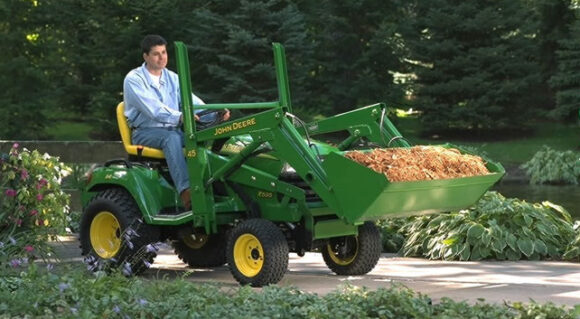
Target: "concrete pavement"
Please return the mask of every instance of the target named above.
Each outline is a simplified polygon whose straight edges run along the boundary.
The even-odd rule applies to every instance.
[[[445,296],[457,301],[466,301],[473,303],[483,297],[487,303],[498,303],[519,301],[526,302],[533,300],[540,303],[552,302],[558,305],[574,306],[580,303],[580,263],[540,261],[497,262],[494,261],[470,262],[433,261],[417,258],[404,258],[386,254],[382,256],[374,270],[365,276],[348,277],[336,276],[327,268],[320,254],[308,253],[303,258],[290,253],[289,269],[279,285],[296,287],[301,290],[322,295],[334,290],[342,284],[347,283],[357,286],[365,286],[371,289],[390,286],[395,283],[403,285],[415,291],[430,296],[435,303]],[[193,282],[216,282],[229,286],[238,286],[226,266],[211,269],[190,269],[173,254],[170,245],[163,245],[154,264],[143,276],[150,278],[159,278],[181,276],[187,271],[192,272],[187,278]],[[80,252],[78,248],[78,241],[72,237],[65,237],[61,244],[55,244],[55,249],[62,262],[81,262]]]

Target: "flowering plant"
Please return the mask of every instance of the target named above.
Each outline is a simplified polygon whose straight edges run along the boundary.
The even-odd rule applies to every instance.
[[[57,235],[64,233],[67,215],[69,211],[69,195],[62,191],[60,185],[63,177],[69,174],[70,168],[59,162],[58,158],[25,149],[19,149],[19,144],[14,144],[9,153],[1,156],[0,161],[0,266],[9,266],[16,267],[27,263],[30,258],[46,258],[51,251],[48,240],[55,239]]]

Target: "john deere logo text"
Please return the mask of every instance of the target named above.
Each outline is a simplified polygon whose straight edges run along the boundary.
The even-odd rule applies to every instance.
[[[235,122],[229,125],[223,127],[219,127],[215,129],[214,136],[223,134],[232,131],[238,130],[247,127],[251,126],[256,125],[256,120],[255,118],[251,118],[251,119]]]

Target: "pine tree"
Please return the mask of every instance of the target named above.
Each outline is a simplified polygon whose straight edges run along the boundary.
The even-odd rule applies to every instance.
[[[552,111],[550,115],[556,118],[565,119],[576,119],[580,108],[580,39],[578,36],[580,33],[580,18],[577,18],[571,27],[569,38],[559,41],[560,49],[557,53],[558,72],[551,78],[550,83],[555,90],[557,90],[556,97],[556,108]]]
[[[306,99],[305,94],[300,88],[299,83],[303,83],[309,69],[308,60],[313,48],[306,38],[306,27],[302,13],[292,4],[285,0],[241,1],[232,0],[211,3],[202,9],[194,11],[191,17],[194,23],[184,41],[190,46],[190,63],[192,67],[192,82],[193,90],[209,103],[236,102],[263,102],[276,100],[278,97],[273,60],[272,43],[279,42],[285,47],[293,106],[300,108]]]
[[[539,65],[537,61],[537,48],[532,41],[537,18],[518,1],[507,0],[491,1],[467,0],[469,1],[437,0],[428,2],[418,1],[412,9],[416,15],[416,22],[413,29],[414,33],[408,37],[408,46],[412,53],[409,59],[418,78],[416,90],[417,106],[423,113],[422,119],[426,130],[491,130],[518,127],[536,112],[531,108],[534,98],[533,89],[540,81]]]

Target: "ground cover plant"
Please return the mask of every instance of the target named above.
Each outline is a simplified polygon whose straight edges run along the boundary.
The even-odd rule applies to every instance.
[[[404,238],[400,247],[400,253],[404,256],[418,256],[433,259],[456,260],[480,260],[484,259],[505,260],[517,260],[524,259],[535,260],[556,259],[577,260],[580,256],[580,232],[567,211],[562,207],[549,202],[537,203],[530,203],[514,198],[506,198],[496,192],[487,192],[476,205],[468,209],[444,214],[414,217],[395,221],[384,220],[379,223],[383,233],[384,248],[391,251],[395,250],[394,244],[401,242],[400,237]]]
[[[101,272],[92,275],[80,269],[63,268],[59,272],[35,264],[19,274],[0,275],[0,318],[24,317],[33,318],[237,318],[452,318],[574,318],[580,314],[580,309],[569,309],[552,304],[523,303],[489,304],[482,300],[474,304],[445,298],[434,304],[429,297],[415,292],[399,285],[372,291],[362,288],[344,285],[324,296],[303,292],[291,287],[269,286],[259,289],[247,287],[226,287],[210,284],[197,284],[187,281],[186,276],[179,278],[161,278],[157,280],[148,280],[135,277],[128,278],[119,274],[106,275]]]

